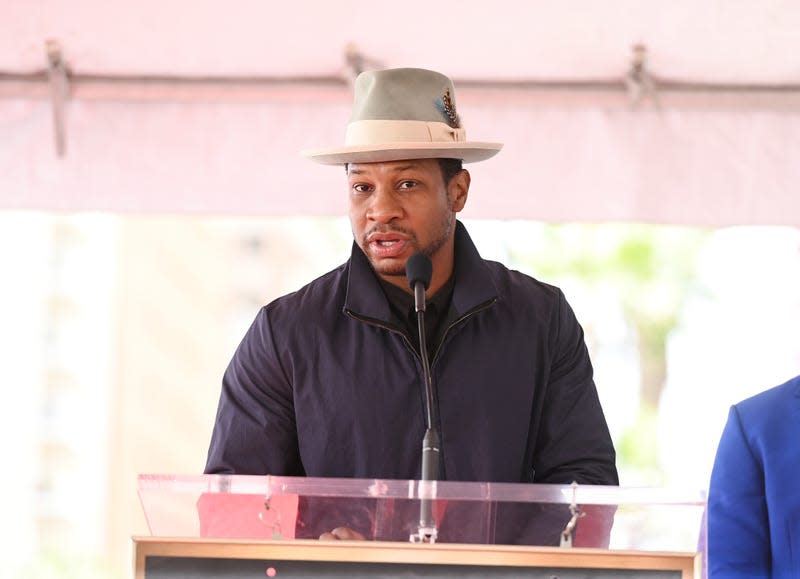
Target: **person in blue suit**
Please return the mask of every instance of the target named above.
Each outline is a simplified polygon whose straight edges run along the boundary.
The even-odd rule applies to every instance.
[[[709,579],[736,578],[779,578],[800,577],[800,375],[779,386],[772,388],[732,406],[718,447],[710,481],[708,505],[708,549]]]

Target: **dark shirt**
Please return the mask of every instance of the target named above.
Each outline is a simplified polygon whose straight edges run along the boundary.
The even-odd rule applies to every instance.
[[[454,273],[440,290],[426,300],[424,316],[428,358],[430,363],[432,363],[436,350],[441,341],[448,324],[456,317],[451,305],[455,278]],[[420,352],[417,313],[415,307],[414,296],[395,285],[378,278],[389,302],[393,321],[407,333],[413,344],[416,351]]]

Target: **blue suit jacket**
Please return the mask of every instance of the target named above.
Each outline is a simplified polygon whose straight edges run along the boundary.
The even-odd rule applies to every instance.
[[[708,510],[709,573],[711,578],[745,577],[752,579],[762,577],[800,577],[800,375],[784,384],[766,391],[733,406],[719,444],[710,483]]]

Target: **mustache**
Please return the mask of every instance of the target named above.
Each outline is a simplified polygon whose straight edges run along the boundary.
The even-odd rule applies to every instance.
[[[363,243],[367,243],[369,237],[375,234],[384,234],[397,233],[405,236],[413,242],[416,242],[416,236],[413,231],[403,227],[390,225],[376,225],[362,235]]]

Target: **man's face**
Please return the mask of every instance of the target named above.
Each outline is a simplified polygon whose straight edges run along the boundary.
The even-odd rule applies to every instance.
[[[381,277],[406,289],[404,280],[406,259],[417,252],[424,252],[433,262],[434,280],[439,272],[446,280],[452,270],[455,215],[465,205],[469,184],[469,175],[464,171],[451,179],[446,186],[437,159],[424,159],[378,163],[350,164],[347,169],[350,209],[349,213],[354,238]]]

